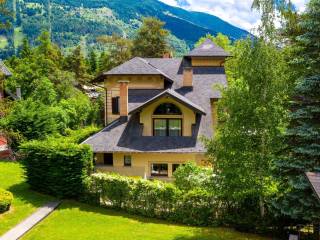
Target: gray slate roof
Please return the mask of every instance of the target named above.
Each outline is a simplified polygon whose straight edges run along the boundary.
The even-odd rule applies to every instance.
[[[186,55],[186,56],[191,57],[204,57],[208,56],[213,57],[227,57],[231,55],[225,51],[225,50],[218,46],[209,39],[206,39],[201,45],[195,48]]]
[[[168,90],[163,91],[157,95],[140,105],[130,111],[129,114],[131,114],[135,113],[152,103],[161,98],[165,96],[170,96],[177,100],[179,102],[185,105],[199,113],[206,115],[205,111],[199,106],[195,104],[191,101],[185,97],[175,91],[171,89],[166,89]]]
[[[307,172],[306,175],[312,187],[312,188],[314,191],[320,202],[320,172],[316,173],[317,172]]]
[[[162,71],[161,70],[154,66],[144,59],[139,57],[136,57],[114,68],[107,72],[103,72],[101,76],[114,75],[161,75],[163,76],[170,81],[174,81],[171,78]]]
[[[5,66],[1,59],[0,60],[0,72],[4,74],[6,76],[11,76],[12,74],[9,69]]]
[[[205,149],[199,137],[202,136],[209,137],[213,136],[212,123],[211,104],[209,99],[214,99],[221,98],[221,94],[218,90],[213,88],[215,85],[226,86],[227,82],[225,72],[223,67],[201,67],[193,69],[193,87],[189,88],[183,87],[183,67],[191,65],[187,59],[179,58],[144,58],[143,60],[163,72],[173,80],[172,86],[170,88],[172,92],[176,93],[202,109],[207,115],[197,114],[197,119],[196,123],[193,127],[193,137],[150,137],[142,136],[142,126],[139,122],[139,113],[133,113],[126,122],[119,119],[110,124],[100,132],[94,135],[83,142],[92,146],[94,152],[155,152],[182,153],[205,152]],[[129,89],[129,94],[128,99],[130,112],[137,108],[144,103],[150,100],[165,90],[137,90]]]

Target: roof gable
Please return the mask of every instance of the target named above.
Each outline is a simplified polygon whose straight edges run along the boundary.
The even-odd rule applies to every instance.
[[[320,173],[311,172],[307,172],[306,174],[307,178],[309,181],[313,189],[319,200],[320,202]]]
[[[186,56],[189,57],[227,57],[231,55],[222,48],[216,45],[212,40],[208,39],[206,39],[201,45],[195,48],[189,52]]]
[[[129,112],[129,114],[133,114],[139,111],[157,100],[165,96],[169,96],[171,97],[182,104],[194,110],[194,111],[204,115],[206,115],[205,111],[199,106],[194,103],[185,97],[173,90],[169,89],[167,89],[144,103],[141,105],[133,109]]]

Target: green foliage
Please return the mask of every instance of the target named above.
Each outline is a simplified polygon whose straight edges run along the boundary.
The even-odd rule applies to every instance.
[[[133,47],[132,51],[134,56],[145,57],[162,57],[164,53],[168,52],[169,48],[167,40],[169,34],[168,30],[163,29],[165,23],[155,18],[149,17],[143,19],[143,24],[139,29],[133,41]]]
[[[318,223],[320,220],[320,206],[318,200],[313,194],[308,181],[305,176],[305,172],[313,171],[320,172],[320,145],[319,141],[320,137],[320,104],[319,106],[320,98],[320,60],[318,54],[320,50],[319,40],[320,36],[319,30],[320,26],[319,14],[320,14],[320,0],[312,0],[309,4],[300,24],[301,30],[301,35],[297,37],[293,47],[297,48],[294,57],[294,61],[300,65],[300,68],[292,68],[298,78],[290,106],[290,123],[286,135],[286,146],[282,155],[277,159],[275,173],[279,181],[279,191],[282,193],[274,203],[278,214],[288,217],[300,222],[305,221]],[[303,67],[301,72],[301,65]]]
[[[189,191],[195,189],[203,189],[212,190],[213,188],[212,184],[213,180],[213,173],[212,169],[208,168],[201,167],[191,162],[189,162],[179,167],[178,168],[173,174],[175,179],[174,182],[176,186],[180,189],[184,191]]]
[[[75,143],[79,144],[89,137],[90,136],[99,131],[99,128],[98,128],[94,126],[87,126],[87,127],[75,130],[70,129],[66,129],[65,132],[66,133],[62,136],[58,136],[54,135],[49,137],[49,140],[55,141],[54,140],[67,143]]]
[[[20,101],[16,102],[10,114],[5,118],[0,121],[2,127],[6,129],[10,129],[20,133],[24,138],[28,139],[39,139],[37,138],[45,139],[48,135],[63,131],[66,127],[67,123],[67,115],[58,108],[47,106],[39,102],[29,99],[30,100]]]
[[[13,201],[13,197],[12,193],[1,188],[0,189],[0,214],[9,210],[12,202]]]
[[[228,88],[222,89],[223,97],[218,103],[220,121],[215,138],[207,142],[208,155],[213,163],[215,176],[216,192],[225,202],[233,202],[240,205],[246,200],[255,199],[255,209],[260,209],[260,214],[263,218],[266,213],[265,204],[268,197],[276,192],[275,182],[271,177],[272,163],[282,146],[282,135],[287,122],[287,113],[284,106],[290,86],[286,75],[287,67],[282,53],[272,45],[258,39],[252,40],[248,39],[236,43],[233,54],[234,56],[226,65],[228,73]]]
[[[145,216],[165,219],[186,224],[199,225],[211,225],[216,224],[218,220],[215,214],[213,214],[224,210],[218,207],[218,203],[212,194],[204,190],[180,191],[178,188],[171,184],[158,181],[152,181],[139,179],[139,180],[129,178],[117,175],[103,174],[92,174],[87,182],[87,187],[86,200],[96,203],[115,208],[120,208],[131,213],[138,214]]]
[[[221,47],[222,48],[227,51],[232,52],[233,48],[233,46],[231,40],[225,35],[221,33],[218,33],[217,36],[214,36],[208,33],[206,36],[200,38],[195,44],[196,47],[200,45],[207,39],[209,39],[213,41],[216,45]]]
[[[52,138],[44,141],[30,141],[22,144],[20,147],[21,153],[25,156],[22,162],[26,171],[27,182],[29,183],[32,188],[38,191],[59,197],[80,197],[84,190],[84,183],[89,173],[93,170],[92,158],[93,152],[88,145],[80,145],[69,142],[61,142],[59,138],[57,139]]]

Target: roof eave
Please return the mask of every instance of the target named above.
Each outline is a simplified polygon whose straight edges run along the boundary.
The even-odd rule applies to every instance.
[[[166,95],[167,95],[173,98],[177,101],[184,105],[186,105],[190,108],[194,110],[194,111],[203,115],[207,115],[205,114],[207,113],[202,110],[198,109],[191,105],[186,102],[185,102],[173,95],[165,91],[157,96],[153,99],[150,100],[138,107],[134,109],[129,112],[130,115],[134,114],[138,112],[144,108],[152,103],[156,102],[158,99]]]

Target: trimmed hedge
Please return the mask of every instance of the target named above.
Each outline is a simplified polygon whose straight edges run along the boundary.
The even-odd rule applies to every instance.
[[[43,141],[32,141],[24,143],[20,147],[21,152],[23,155],[22,163],[26,171],[27,182],[31,185],[32,188],[38,191],[59,197],[68,197],[75,198],[80,197],[84,190],[84,182],[93,169],[92,155],[93,156],[92,151],[88,145],[79,145],[74,143],[64,142],[60,142],[59,139],[50,139]]]
[[[215,197],[207,191],[199,190],[194,190],[186,192],[180,190],[172,184],[156,181],[143,180],[141,179],[137,180],[122,176],[99,173],[91,175],[87,182],[87,189],[86,200],[105,206],[124,210],[130,213],[137,214],[149,217],[153,217],[186,224],[202,226],[207,225],[216,225],[219,220],[216,216],[220,216],[217,211],[221,209],[217,207],[219,204]]]
[[[0,213],[1,213],[5,212],[9,210],[13,199],[13,196],[11,192],[5,190],[0,188]]]

